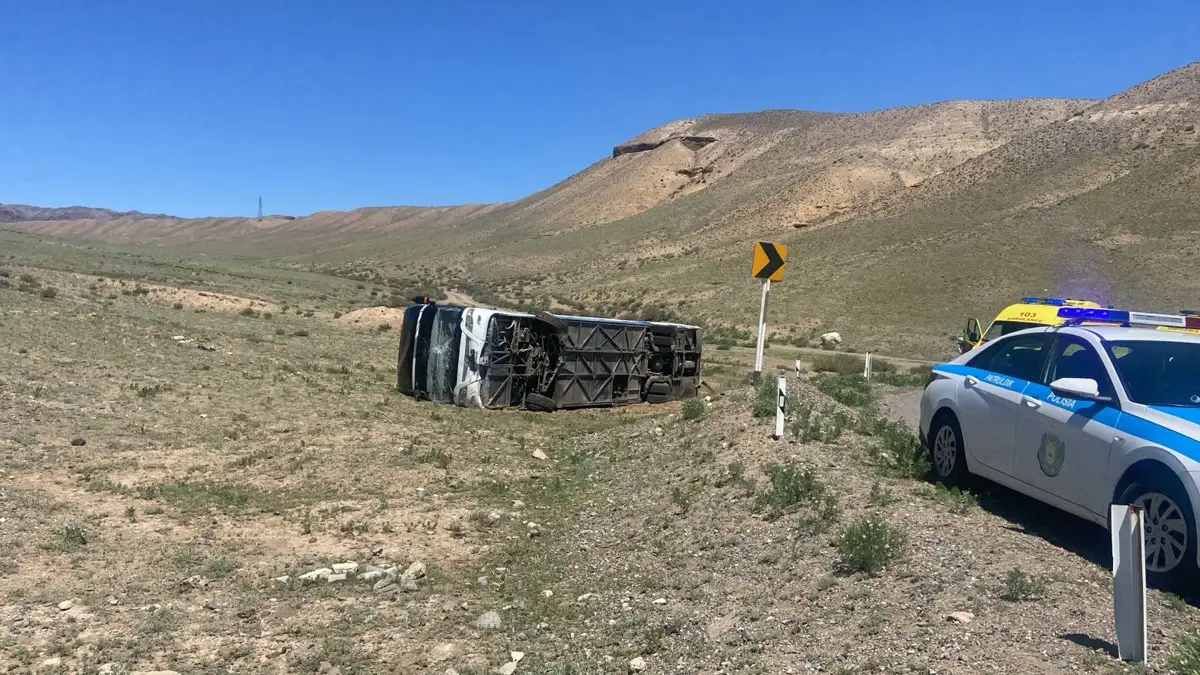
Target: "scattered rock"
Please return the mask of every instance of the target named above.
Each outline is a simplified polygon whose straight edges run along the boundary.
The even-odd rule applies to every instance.
[[[55,657],[44,660],[41,664],[41,668],[56,668],[60,667],[62,663],[62,659],[58,657]]]
[[[837,345],[842,343],[842,338],[838,332],[829,332],[820,336],[820,341],[822,346],[829,345]]]
[[[480,576],[477,580],[478,585],[486,587],[489,583],[489,577],[485,576]]]
[[[386,572],[381,569],[374,569],[366,571],[362,574],[358,575],[359,579],[366,582],[374,582],[380,580],[385,576]]]
[[[547,598],[551,598],[554,594],[552,590],[548,589],[547,589],[542,592],[543,597]]]
[[[419,590],[419,586],[416,580],[404,574],[398,581],[398,585],[401,590],[405,592],[415,592]]]
[[[548,457],[545,452],[540,449],[533,450],[532,456],[536,459],[543,460],[548,460]]]
[[[420,561],[415,561],[406,568],[403,575],[415,579],[422,579],[426,574],[426,567],[424,563]]]
[[[961,612],[953,612],[947,616],[947,621],[955,621],[961,624],[967,624],[973,621],[975,617],[974,613],[959,611]]]
[[[664,598],[658,598],[653,601],[653,604],[658,605],[663,605],[667,604],[667,600]]]
[[[382,556],[385,550],[384,546],[380,545],[371,550],[372,556]]]
[[[69,600],[64,600],[58,604],[58,609],[62,611],[68,611],[74,607],[73,601]]]
[[[513,663],[519,663],[525,656],[524,652],[512,651],[510,654]]]
[[[356,562],[346,562],[332,565],[332,570],[336,573],[340,573],[344,574],[356,572],[360,565]]]
[[[71,439],[70,443],[72,446],[79,447],[86,445],[86,440],[82,438],[76,438]]]
[[[288,584],[290,580],[290,576],[285,575],[283,576],[274,578],[274,582],[284,585]]]
[[[106,603],[111,606],[115,606],[119,604],[119,600],[115,596],[111,595],[106,597]]]
[[[387,594],[398,590],[399,588],[396,582],[391,579],[383,579],[374,586],[373,590],[379,594]]]
[[[120,664],[113,662],[109,662],[99,666],[97,670],[97,675],[116,675],[122,671]]]
[[[512,503],[512,507],[516,510],[520,510],[525,507],[525,503],[520,500],[514,500]]]
[[[595,593],[588,592],[577,597],[577,602],[585,602],[589,600],[594,597],[595,597]]]
[[[202,604],[202,607],[207,610],[216,610],[217,606],[214,600],[210,599],[206,599]]]
[[[499,667],[496,671],[499,675],[513,675],[515,672],[518,664],[514,662],[509,662]]]
[[[498,612],[493,610],[483,614],[476,620],[476,626],[482,629],[496,629],[500,628],[502,624],[502,620]]]
[[[489,523],[495,523],[501,520],[502,516],[498,511],[493,510],[488,513],[486,517]]]
[[[320,568],[299,576],[298,579],[305,581],[314,581],[327,578],[334,572],[329,568]]]
[[[644,671],[647,667],[646,660],[640,656],[633,659],[629,662],[629,668],[630,672],[639,672]]]
[[[444,643],[435,647],[431,650],[428,658],[431,663],[438,663],[446,661],[454,657],[457,651],[457,645],[453,643]]]
[[[653,431],[654,435],[657,436],[663,436],[665,430],[661,427],[655,427]]]
[[[347,578],[347,574],[331,574],[326,577],[326,580],[330,583],[345,581]]]

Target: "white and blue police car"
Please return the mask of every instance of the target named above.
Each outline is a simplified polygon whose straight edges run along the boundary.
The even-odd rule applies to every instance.
[[[1058,310],[1065,324],[1016,331],[934,367],[921,399],[920,435],[939,481],[953,486],[971,474],[988,479],[1107,528],[1111,504],[1137,504],[1145,510],[1145,559],[1148,581],[1164,587],[1196,582],[1200,567],[1197,525],[1200,502],[1200,335],[1186,329],[1200,329],[1200,316],[1192,313],[1168,315],[1099,308],[1063,307]]]

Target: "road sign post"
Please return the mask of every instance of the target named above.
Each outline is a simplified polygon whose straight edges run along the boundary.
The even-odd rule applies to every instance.
[[[766,335],[766,319],[770,286],[772,281],[781,281],[783,268],[786,260],[787,249],[786,245],[766,242],[756,242],[754,248],[752,271],[752,277],[762,281],[762,290],[754,372],[761,376]]]
[[[761,373],[764,354],[765,341],[766,319],[769,291],[771,282],[769,278],[763,280],[761,286],[762,290],[761,293],[760,314],[757,333],[757,341],[754,372]]]
[[[1136,506],[1112,505],[1110,510],[1113,574],[1114,615],[1119,657],[1123,660],[1145,663],[1147,659],[1146,590],[1144,539],[1145,529],[1142,509]]]

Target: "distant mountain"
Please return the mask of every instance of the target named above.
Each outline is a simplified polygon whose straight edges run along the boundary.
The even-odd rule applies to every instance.
[[[120,219],[174,219],[174,217],[161,214],[146,214],[136,210],[122,212],[109,209],[78,206],[60,207],[43,207],[15,204],[0,204],[0,223],[14,223],[32,221],[70,221],[83,220],[106,221]]]
[[[1025,295],[1062,294],[1163,312],[1200,304],[1200,145],[1200,63],[1193,62],[1102,100],[1048,99],[942,102],[855,114],[819,113],[789,110],[707,115],[669,123],[597,153],[599,159],[570,178],[512,203],[450,207],[376,207],[284,219],[182,219],[129,216],[31,218],[26,211],[11,229],[99,240],[251,255],[356,277],[452,290],[495,304],[521,304],[607,314],[642,315],[665,309],[687,320],[744,329],[755,325],[759,296],[748,276],[752,241],[764,238],[791,246],[782,282],[772,287],[770,325],[783,337],[836,328],[856,347],[938,356],[970,314],[986,320],[1008,302]]]

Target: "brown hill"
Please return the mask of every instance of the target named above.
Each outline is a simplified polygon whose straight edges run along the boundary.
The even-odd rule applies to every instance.
[[[27,222],[8,227],[132,243],[189,244],[191,250],[234,248],[290,264],[372,279],[401,288],[442,288],[496,304],[533,302],[582,311],[642,315],[671,310],[689,319],[744,328],[752,325],[757,308],[748,270],[750,241],[764,237],[792,244],[790,260],[772,305],[772,324],[785,334],[837,327],[859,346],[933,355],[968,314],[987,315],[1018,295],[1045,292],[1072,293],[1168,310],[1195,303],[1197,280],[1182,268],[1200,241],[1200,135],[1200,64],[1190,64],[1101,101],[1060,100],[954,101],[852,115],[785,111],[704,116],[670,123],[615,146],[607,156],[555,186],[508,204],[431,209],[395,208],[319,214],[286,222],[229,219],[188,221],[139,220]]]

